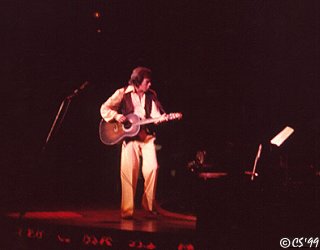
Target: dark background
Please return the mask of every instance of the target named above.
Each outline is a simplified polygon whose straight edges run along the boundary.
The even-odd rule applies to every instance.
[[[290,174],[301,181],[305,181],[302,173],[310,171],[314,174],[319,170],[319,28],[319,3],[315,1],[268,1],[264,0],[246,1],[227,0],[223,1],[155,1],[143,0],[37,1],[14,0],[1,2],[1,85],[3,114],[1,120],[1,200],[5,207],[28,207],[34,204],[61,204],[67,202],[84,204],[94,201],[104,202],[118,198],[119,184],[118,148],[104,146],[98,138],[99,110],[101,105],[115,90],[126,83],[133,68],[140,65],[150,67],[154,72],[153,86],[167,112],[183,112],[183,120],[164,124],[159,127],[157,143],[163,146],[158,155],[160,165],[159,194],[170,187],[171,170],[183,172],[188,161],[193,160],[197,149],[207,149],[208,160],[221,169],[232,162],[231,168],[250,170],[259,144],[268,145],[268,141],[287,125],[293,127],[296,131],[284,144],[281,149],[285,156]],[[42,153],[48,133],[62,101],[87,79],[91,84],[73,99],[63,122]],[[101,16],[96,18],[94,12],[99,12]]]

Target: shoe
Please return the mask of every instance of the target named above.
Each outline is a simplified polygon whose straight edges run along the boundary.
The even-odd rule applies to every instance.
[[[120,217],[122,218],[120,219],[127,220],[133,220],[133,216],[131,215],[125,215]]]
[[[152,220],[154,220],[158,219],[159,215],[156,211],[146,211],[145,214],[145,218]]]

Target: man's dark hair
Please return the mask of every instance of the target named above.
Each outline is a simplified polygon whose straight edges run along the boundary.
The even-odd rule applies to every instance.
[[[149,68],[143,67],[135,67],[137,68],[133,69],[129,82],[129,84],[132,84],[136,86],[139,86],[142,82],[144,78],[147,78],[151,79],[152,73],[152,72]]]

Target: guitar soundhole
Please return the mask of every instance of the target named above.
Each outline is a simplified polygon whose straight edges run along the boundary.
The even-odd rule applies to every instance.
[[[130,121],[126,121],[123,125],[125,129],[129,129],[131,127],[132,123]]]

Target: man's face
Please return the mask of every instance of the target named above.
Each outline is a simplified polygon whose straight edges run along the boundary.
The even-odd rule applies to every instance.
[[[138,87],[138,91],[141,92],[145,92],[150,88],[151,84],[151,79],[147,78],[144,78],[142,82]]]

